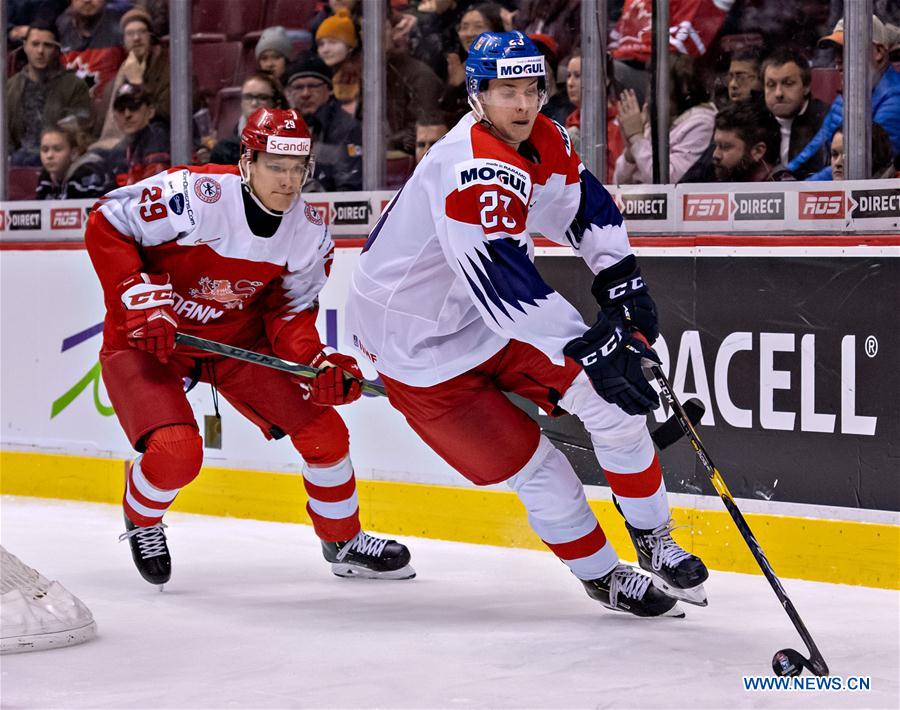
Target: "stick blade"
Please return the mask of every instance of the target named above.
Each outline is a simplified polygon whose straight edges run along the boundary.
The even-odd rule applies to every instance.
[[[673,415],[652,432],[651,436],[655,445],[659,450],[663,450],[683,437],[684,433],[676,417]],[[702,401],[696,398],[692,398],[683,404],[683,408],[691,424],[695,426],[699,423],[705,413],[706,409]]]

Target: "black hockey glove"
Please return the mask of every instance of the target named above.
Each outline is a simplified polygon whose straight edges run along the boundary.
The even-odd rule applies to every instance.
[[[574,359],[583,367],[597,393],[607,401],[618,406],[629,415],[644,415],[657,408],[660,404],[658,396],[649,383],[642,371],[641,360],[646,357],[658,363],[659,359],[655,352],[627,331],[621,331],[601,312],[598,316],[598,322],[582,336],[571,341],[564,347],[564,355]]]
[[[656,307],[643,280],[634,255],[628,255],[624,259],[600,272],[595,276],[591,290],[604,315],[627,332],[637,329],[645,336],[651,345],[659,336],[658,321]]]

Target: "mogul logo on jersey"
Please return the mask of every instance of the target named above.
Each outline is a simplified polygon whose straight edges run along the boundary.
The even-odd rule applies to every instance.
[[[286,155],[309,156],[311,147],[311,140],[308,138],[287,137],[270,135],[267,138],[267,145],[266,152],[270,153]]]
[[[306,217],[311,224],[322,225],[323,223],[323,219],[321,215],[317,209],[310,203],[306,203],[304,208],[304,212]]]
[[[655,193],[653,194],[622,194],[618,195],[619,205],[623,216],[638,220],[666,220],[668,199],[666,193]]]
[[[851,216],[855,218],[887,218],[900,216],[900,189],[866,190],[852,190],[852,198],[855,203]]]
[[[185,206],[185,200],[184,195],[180,193],[175,193],[170,199],[168,204],[171,209],[175,214],[180,215],[184,212]]]
[[[220,199],[222,191],[220,183],[212,178],[205,176],[196,181],[194,187],[194,191],[198,198],[207,203],[211,204],[216,202]]]
[[[688,221],[728,221],[730,214],[730,202],[728,194],[685,194],[683,198],[683,220]]]
[[[843,191],[827,191],[823,192],[800,192],[798,205],[799,219],[807,220],[828,219],[843,219],[845,215],[845,197]]]
[[[42,228],[41,210],[11,210],[9,213],[9,224],[8,229],[12,231],[19,230],[38,230]]]
[[[545,72],[543,55],[536,57],[522,57],[501,59],[497,61],[497,78],[517,78],[543,76]]]
[[[212,300],[224,305],[226,309],[242,309],[244,300],[253,295],[263,282],[244,279],[237,280],[233,287],[231,281],[224,279],[212,279],[203,276],[199,281],[199,289],[191,288],[188,294],[194,298],[206,300]]]
[[[761,220],[784,219],[784,193],[749,193],[747,194],[734,194],[735,208],[734,219],[743,221],[750,220]]]
[[[55,208],[51,210],[51,229],[55,230],[70,229],[79,229],[82,225],[82,214],[80,209],[76,208]]]
[[[476,185],[488,185],[493,184],[501,186],[511,191],[521,200],[523,204],[527,204],[531,189],[531,179],[527,173],[509,164],[500,161],[488,159],[475,159],[457,164],[457,186],[460,191]]]
[[[332,224],[337,225],[368,225],[371,208],[368,201],[356,201],[354,202],[338,202],[334,203]]]

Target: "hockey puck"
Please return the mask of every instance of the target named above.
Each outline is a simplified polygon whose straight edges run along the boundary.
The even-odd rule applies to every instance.
[[[778,676],[797,676],[801,674],[805,665],[803,656],[793,649],[782,649],[775,654],[772,661],[772,666],[774,673]]]

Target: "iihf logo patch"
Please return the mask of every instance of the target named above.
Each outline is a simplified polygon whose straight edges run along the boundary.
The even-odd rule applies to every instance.
[[[220,198],[222,192],[220,183],[209,177],[205,176],[196,181],[194,188],[195,194],[203,201],[210,204],[217,202]]]
[[[306,203],[304,208],[306,219],[307,217],[308,221],[316,225],[323,225],[323,218],[319,213],[313,206],[308,203]]]

